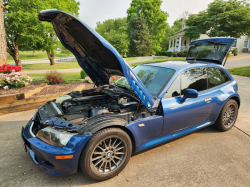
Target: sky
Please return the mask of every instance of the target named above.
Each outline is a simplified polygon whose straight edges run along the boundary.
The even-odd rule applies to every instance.
[[[130,7],[131,0],[78,0],[80,3],[80,14],[79,18],[84,22],[94,29],[96,27],[96,23],[100,21],[102,22],[108,19],[122,18],[127,16],[126,10]],[[161,0],[163,1],[161,9],[169,14],[167,22],[172,26],[175,20],[181,18],[181,16],[186,10],[191,14],[197,14],[198,12],[206,9],[209,3],[213,2],[213,0]]]

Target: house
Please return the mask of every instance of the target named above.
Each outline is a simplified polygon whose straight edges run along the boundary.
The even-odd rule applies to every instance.
[[[182,24],[182,28],[180,31],[176,32],[176,35],[169,37],[169,51],[175,52],[176,53],[180,51],[184,51],[189,49],[189,46],[191,42],[190,38],[184,36],[185,32],[184,29],[188,27],[186,26],[185,22],[185,19],[183,19]],[[247,36],[243,36],[241,37],[236,39],[234,43],[232,45],[231,49],[237,48],[239,53],[242,52],[250,52],[250,38],[247,37]],[[205,34],[200,34],[199,40],[200,39],[204,39],[209,38],[209,36]]]

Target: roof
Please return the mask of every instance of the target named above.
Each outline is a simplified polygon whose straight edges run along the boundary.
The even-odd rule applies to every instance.
[[[194,68],[198,67],[211,66],[216,67],[214,66],[218,67],[222,67],[221,66],[214,63],[200,62],[202,61],[197,62],[189,61],[165,61],[167,62],[153,63],[149,63],[143,64],[141,65],[153,66],[167,68],[173,69],[177,71],[178,69],[178,71],[182,71],[186,69]]]

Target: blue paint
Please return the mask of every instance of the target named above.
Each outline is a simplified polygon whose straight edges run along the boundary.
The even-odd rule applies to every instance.
[[[193,127],[183,130],[170,134],[163,136],[152,139],[149,140],[144,143],[139,147],[138,151],[148,148],[150,148],[151,147],[171,140],[185,135],[200,129],[210,125],[213,123],[211,122],[206,122],[206,123]]]

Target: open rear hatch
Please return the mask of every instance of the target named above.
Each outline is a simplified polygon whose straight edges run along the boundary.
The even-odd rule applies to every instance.
[[[198,61],[202,61],[219,64],[222,65],[225,57],[231,46],[235,40],[234,38],[227,38],[221,37],[218,37],[214,38],[207,38],[209,39],[198,40],[191,42],[189,50],[187,55],[186,60]]]

